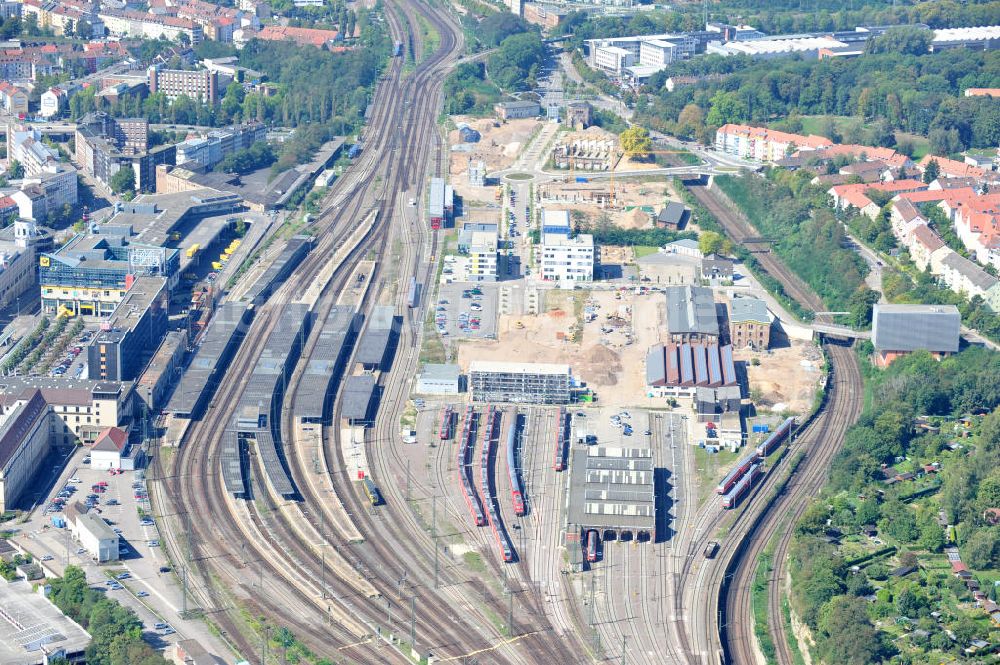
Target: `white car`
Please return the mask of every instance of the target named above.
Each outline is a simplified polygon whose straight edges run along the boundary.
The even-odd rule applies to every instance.
[[[71,483],[80,483],[83,481],[77,477],[73,477],[69,479],[70,484]]]

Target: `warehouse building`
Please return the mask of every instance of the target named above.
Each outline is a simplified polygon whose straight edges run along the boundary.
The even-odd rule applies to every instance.
[[[547,404],[566,404],[570,402],[572,381],[570,366],[564,364],[473,361],[469,367],[469,383],[473,402],[501,402]]]
[[[886,367],[898,358],[916,351],[927,350],[937,359],[959,352],[961,315],[954,305],[892,304],[878,303],[873,306],[872,340],[875,348],[875,358],[877,366]]]
[[[416,392],[420,394],[439,395],[458,395],[461,388],[461,375],[459,365],[449,364],[433,364],[429,363],[424,365],[422,370],[417,378],[416,387]]]
[[[666,301],[666,326],[670,341],[677,344],[701,343],[706,344],[717,344],[720,333],[717,310],[711,288],[684,285],[686,286],[668,286],[665,291]]]
[[[74,537],[93,559],[99,563],[119,560],[119,536],[112,529],[103,518],[94,513],[86,513],[78,516],[75,521],[70,523],[70,530]]]
[[[640,540],[655,539],[656,522],[653,457],[651,449],[596,446],[576,447],[572,450],[571,473],[567,518],[567,535],[595,530],[602,540]]]
[[[528,101],[498,102],[494,107],[494,111],[499,119],[505,121],[516,119],[531,118],[540,116],[541,108],[537,102]]]
[[[90,634],[74,621],[62,613],[46,596],[45,587],[37,587],[26,580],[0,584],[0,663],[7,665],[46,665],[61,658],[71,663],[84,663],[86,650],[92,640]]]
[[[648,397],[695,397],[699,388],[720,388],[724,386],[739,386],[731,346],[714,344],[677,344],[676,343],[658,344],[651,346],[646,359],[646,381]]]
[[[756,350],[766,350],[769,346],[771,322],[771,316],[764,301],[754,297],[741,297],[732,299],[730,306],[729,320],[730,326],[730,341],[736,349],[749,348]]]

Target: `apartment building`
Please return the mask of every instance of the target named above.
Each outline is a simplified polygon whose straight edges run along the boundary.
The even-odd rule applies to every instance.
[[[833,146],[833,142],[824,137],[815,135],[801,135],[745,125],[727,124],[719,128],[716,133],[715,148],[720,152],[737,156],[745,159],[763,162],[772,162],[783,158],[797,150],[802,151],[817,150]]]
[[[62,0],[58,2],[51,0],[22,0],[22,20],[33,16],[38,28],[51,30],[53,34],[58,36],[67,35],[76,36],[78,28],[81,24],[89,24],[91,29],[88,37],[95,38],[104,37],[104,24],[91,4],[69,0]]]
[[[572,379],[569,365],[544,363],[527,363],[484,361],[472,361],[469,366],[469,385],[473,402],[503,402],[545,404],[567,404],[570,400]]]
[[[595,264],[595,255],[593,237],[588,234],[571,235],[567,232],[545,232],[542,237],[541,258],[541,275],[544,280],[568,283],[575,282],[588,282],[593,280]]]
[[[48,118],[52,118],[58,115],[67,109],[70,97],[80,90],[78,85],[66,83],[51,87],[40,96],[40,109],[39,114],[43,117]]]
[[[218,99],[218,75],[214,72],[207,70],[181,70],[165,69],[158,65],[152,65],[147,71],[147,82],[150,94],[162,93],[171,101],[182,95],[206,103],[214,104]]]
[[[224,159],[231,154],[251,147],[254,143],[266,141],[266,127],[260,123],[248,123],[223,129],[210,131],[205,137],[190,139],[178,144],[176,161],[176,165],[193,164],[210,168]]]
[[[174,42],[180,41],[182,35],[186,36],[190,44],[197,44],[204,40],[204,31],[201,25],[191,20],[175,16],[163,15],[127,10],[102,9],[99,16],[110,36],[155,40],[163,39]]]
[[[28,112],[28,94],[22,89],[14,85],[8,81],[0,81],[0,105],[5,113],[14,116],[25,116]]]
[[[25,176],[37,175],[59,163],[59,155],[57,151],[45,144],[42,140],[42,134],[38,129],[30,125],[8,124],[6,128],[7,140],[7,162],[8,166],[14,161],[19,162],[24,168]]]

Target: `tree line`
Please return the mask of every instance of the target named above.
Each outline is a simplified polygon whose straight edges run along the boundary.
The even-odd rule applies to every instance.
[[[930,54],[903,53],[894,45],[905,39],[917,50],[922,42],[908,29],[900,29],[872,42],[872,52],[861,57],[808,60],[794,57],[759,62],[745,57],[705,56],[682,62],[652,77],[637,101],[638,120],[645,125],[667,132],[712,142],[715,128],[726,123],[766,124],[777,118],[799,115],[849,116],[857,119],[857,134],[867,123],[874,127],[873,143],[893,148],[896,130],[929,137],[933,152],[948,155],[972,147],[993,147],[1000,141],[1000,105],[990,98],[961,96],[963,90],[970,87],[996,87],[1000,81],[1000,52],[956,49]],[[703,78],[695,85],[677,87],[672,93],[663,86],[668,76],[691,75]],[[835,140],[861,138],[838,135],[836,125],[829,123],[820,131]]]

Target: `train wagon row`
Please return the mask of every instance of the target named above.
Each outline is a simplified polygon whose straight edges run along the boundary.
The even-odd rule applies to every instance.
[[[790,434],[795,424],[795,418],[787,418],[766,440],[762,442],[749,454],[738,462],[734,468],[724,477],[717,487],[717,493],[723,496],[723,507],[727,509],[733,508],[746,493],[756,480],[763,472],[763,462]]]
[[[584,546],[587,562],[592,563],[596,562],[598,558],[598,545],[599,537],[596,530],[586,530],[584,538],[585,538]]]
[[[415,278],[411,277],[409,281],[408,287],[407,304],[408,308],[412,309],[418,306],[420,297],[421,288],[421,284],[417,282]]]
[[[519,517],[527,514],[524,488],[520,476],[519,457],[517,447],[519,439],[519,417],[515,409],[514,419],[508,431],[506,457],[514,512]]]
[[[558,472],[564,471],[566,464],[566,442],[568,438],[569,431],[567,411],[564,407],[559,407],[557,414],[555,433],[555,448],[553,464],[553,469]]]
[[[490,481],[490,462],[493,451],[493,439],[499,411],[489,406],[486,426],[483,433],[483,445],[481,461],[481,478],[482,488],[487,509],[489,524],[499,547],[502,560],[508,563],[513,562],[514,558],[513,548],[500,517],[493,485]]]
[[[457,466],[465,498],[471,515],[476,526],[485,526],[487,522],[480,499],[472,481],[472,472],[470,460],[474,445],[476,413],[472,406],[468,406],[465,412],[460,439],[460,444],[457,459]]]
[[[763,467],[762,463],[758,462],[751,466],[747,472],[742,477],[722,498],[722,507],[727,510],[734,508],[747,493],[758,479],[763,475]]]
[[[442,411],[439,427],[439,439],[443,441],[452,439],[454,435],[454,411],[452,406],[448,404]]]

